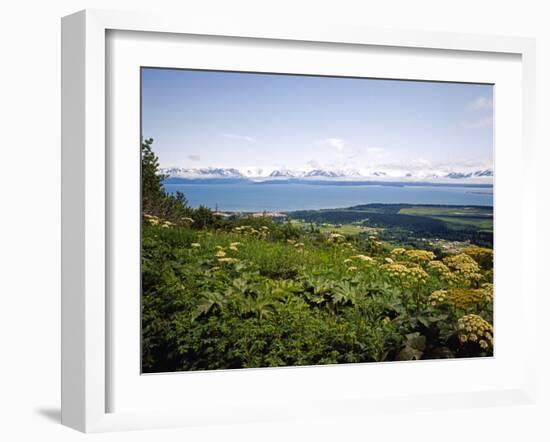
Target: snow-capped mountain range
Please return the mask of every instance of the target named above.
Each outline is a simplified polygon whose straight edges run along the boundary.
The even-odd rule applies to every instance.
[[[318,168],[307,170],[272,169],[252,168],[242,168],[244,169],[211,167],[197,168],[186,168],[173,167],[169,168],[162,168],[159,172],[172,178],[196,180],[205,179],[234,179],[258,181],[291,179],[296,180],[311,180],[315,179],[344,181],[348,180],[359,181],[411,181],[466,182],[492,183],[493,173],[492,169],[486,169],[462,171],[450,171],[434,172],[388,171],[378,170],[362,171],[351,169],[342,170],[336,169],[324,169]]]

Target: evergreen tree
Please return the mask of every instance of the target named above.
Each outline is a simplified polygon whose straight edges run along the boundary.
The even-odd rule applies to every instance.
[[[167,177],[159,173],[159,165],[158,158],[152,149],[153,138],[142,140],[141,147],[141,161],[142,165],[141,170],[142,192],[142,213],[158,216],[163,216],[167,196],[161,183]]]
[[[203,228],[214,224],[216,220],[211,210],[203,206],[195,210],[190,207],[184,194],[178,191],[174,194],[167,193],[161,183],[169,176],[160,173],[158,157],[152,149],[153,139],[149,138],[141,141],[141,150],[142,214],[154,215],[163,219],[179,225],[183,222],[182,218],[191,218],[197,221],[193,225],[194,227]]]

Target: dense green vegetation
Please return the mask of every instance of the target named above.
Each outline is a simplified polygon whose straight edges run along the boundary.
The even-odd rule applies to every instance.
[[[416,239],[420,237],[431,238],[437,238],[452,241],[469,241],[473,244],[485,247],[492,247],[493,243],[493,207],[477,206],[412,205],[408,204],[367,204],[341,209],[315,210],[296,211],[288,214],[294,218],[310,223],[346,224],[351,223],[382,228],[380,239],[412,246],[418,246]]]
[[[312,223],[285,221],[279,223],[266,216],[241,216],[223,217],[205,208],[191,209],[182,195],[170,196],[156,182],[158,167],[150,139],[143,143],[142,300],[142,371],[152,372],[302,365],[481,356],[492,356],[493,328],[492,249],[466,246],[457,254],[399,247],[381,238],[376,229],[366,231],[364,226],[317,226]],[[383,207],[377,214],[398,215],[384,212]]]

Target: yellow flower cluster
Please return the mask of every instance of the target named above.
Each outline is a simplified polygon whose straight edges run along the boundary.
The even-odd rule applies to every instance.
[[[174,226],[175,224],[169,221],[165,220],[162,219],[156,216],[147,214],[144,214],[144,217],[147,223],[152,226],[159,226],[165,228]]]
[[[466,344],[467,342],[476,343],[483,349],[487,349],[493,346],[493,328],[491,324],[478,315],[472,314],[461,317],[458,321],[458,326],[459,332],[458,337],[461,344]]]
[[[223,257],[218,259],[218,262],[222,264],[233,264],[238,262],[240,261],[236,258],[227,257]]]
[[[344,243],[339,243],[342,247],[347,248],[351,251],[355,251],[356,250],[354,246],[351,243],[347,242],[342,242]]]
[[[394,248],[390,253],[392,259],[396,261],[400,260],[401,259],[405,256],[406,250],[407,249],[401,248]]]
[[[421,264],[426,263],[431,261],[435,258],[435,254],[433,252],[425,250],[419,250],[413,249],[411,250],[406,250],[404,254],[406,258],[413,262]]]
[[[433,271],[437,274],[439,278],[447,282],[451,282],[455,280],[454,276],[450,270],[443,262],[437,260],[433,260],[428,263],[428,269]]]
[[[485,293],[485,300],[488,302],[493,302],[494,297],[494,293],[493,284],[491,283],[486,283],[481,286]]]
[[[223,264],[233,264],[239,262],[239,259],[231,257],[227,257],[227,253],[230,251],[238,251],[238,246],[242,243],[238,242],[232,242],[228,247],[224,247],[220,245],[215,246],[216,251],[215,255],[218,259],[217,258],[218,263]]]
[[[488,295],[489,290],[485,288],[477,289],[472,289],[453,288],[446,290],[438,290],[433,292],[430,296],[428,300],[431,305],[435,305],[439,303],[447,303],[461,310],[465,310],[474,305],[484,302],[491,302],[493,297]],[[492,290],[490,290],[491,294],[492,296]]]
[[[332,243],[336,243],[343,242],[345,239],[344,235],[337,233],[331,233],[328,235],[327,242]]]
[[[403,285],[407,287],[421,283],[427,282],[428,274],[419,266],[407,266],[403,264],[399,263],[391,263],[382,265],[382,269],[388,274],[391,279],[398,281]]]
[[[427,250],[415,249],[395,248],[390,253],[391,259],[397,261],[408,261],[413,262],[419,264],[424,264],[429,262],[435,259],[435,254],[432,252]]]
[[[413,266],[408,268],[409,274],[414,280],[416,282],[426,282],[427,278],[428,278],[428,274],[420,267]]]
[[[428,301],[433,307],[439,303],[443,303],[446,301],[447,295],[447,291],[445,290],[437,290],[433,292],[429,295]]]
[[[381,250],[383,244],[376,235],[369,235],[368,238],[369,244],[369,248],[372,250],[377,250],[377,251]]]
[[[469,280],[477,281],[481,279],[480,269],[478,265],[475,260],[468,255],[464,253],[453,255],[448,256],[443,259],[443,263],[452,271],[454,271],[459,278]]]
[[[296,242],[296,240],[291,239],[287,239],[287,243],[294,246],[295,249],[299,251],[303,251],[304,250],[305,244],[302,242]]]
[[[201,246],[201,244],[199,243],[191,243],[191,247],[194,248],[200,248]]]
[[[351,259],[355,259],[364,262],[371,262],[375,261],[369,256],[368,256],[360,254],[359,255],[351,256],[350,260]]]
[[[492,268],[493,264],[493,256],[494,254],[492,249],[474,246],[463,249],[463,253],[467,254],[469,256],[477,262],[481,267],[486,269],[488,268]]]
[[[262,226],[258,229],[255,228],[249,225],[241,225],[243,226],[238,226],[233,228],[233,232],[237,233],[265,238],[269,232],[269,228],[266,226]]]
[[[385,264],[381,267],[385,270],[390,274],[395,275],[403,275],[408,273],[408,267],[402,264],[396,263],[393,263],[389,264]]]

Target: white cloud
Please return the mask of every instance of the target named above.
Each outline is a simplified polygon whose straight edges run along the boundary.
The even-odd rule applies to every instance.
[[[489,110],[493,108],[493,103],[492,99],[489,98],[484,96],[481,96],[470,102],[467,106],[468,109],[473,111],[484,110]]]
[[[246,141],[252,143],[254,143],[256,140],[252,137],[245,135],[236,134],[230,133],[226,133],[222,135],[225,136],[223,137],[230,139],[242,141]]]
[[[345,144],[343,140],[338,138],[330,138],[323,140],[321,143],[327,145],[335,149],[339,152],[341,152],[344,150]]]

